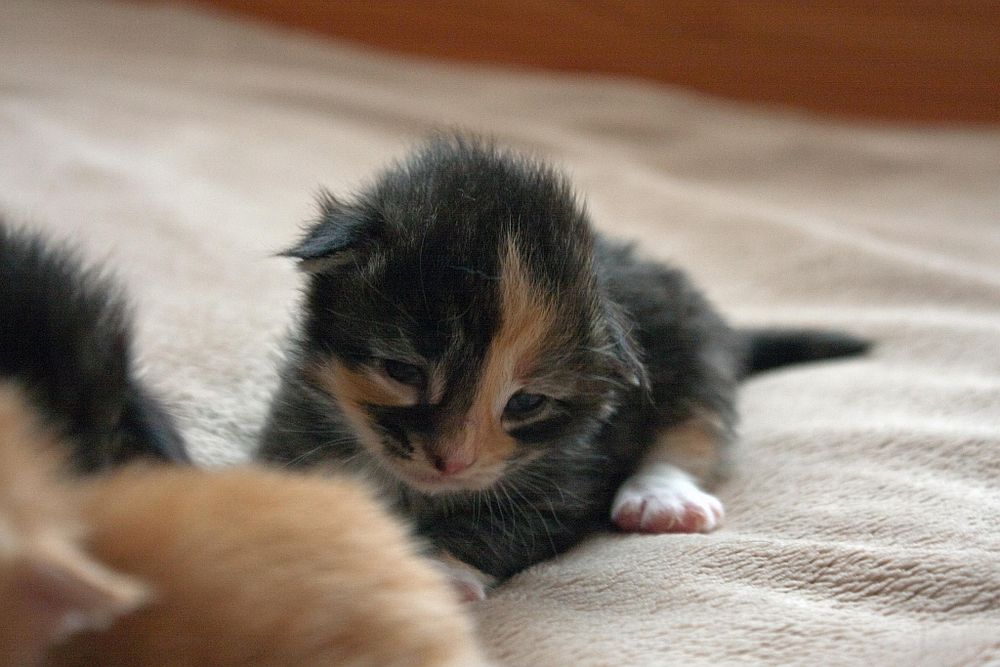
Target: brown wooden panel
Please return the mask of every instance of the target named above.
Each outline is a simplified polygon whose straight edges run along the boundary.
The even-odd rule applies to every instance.
[[[457,0],[190,0],[202,4],[399,52],[451,59],[577,71],[619,73],[689,87],[733,98],[854,116],[925,121],[1000,122],[1000,3],[995,0],[922,0],[883,2],[876,0],[757,0],[499,0],[493,3]]]

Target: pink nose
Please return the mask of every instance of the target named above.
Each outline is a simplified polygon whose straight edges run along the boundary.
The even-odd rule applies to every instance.
[[[474,457],[457,453],[450,453],[445,455],[431,454],[430,457],[431,461],[436,469],[444,476],[449,476],[454,475],[470,467],[474,461]]]

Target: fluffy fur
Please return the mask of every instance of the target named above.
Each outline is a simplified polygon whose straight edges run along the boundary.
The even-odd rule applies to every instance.
[[[74,632],[107,626],[113,619],[138,607],[147,600],[147,588],[134,579],[118,574],[92,557],[85,549],[86,530],[78,511],[81,498],[78,489],[62,481],[60,445],[39,427],[37,415],[13,386],[0,383],[0,664],[14,666],[38,665],[49,647]]]
[[[0,383],[0,665],[107,665],[482,665],[469,624],[440,571],[419,555],[406,530],[357,483],[296,476],[249,468],[214,474],[189,468],[128,468],[85,481],[68,475],[67,457],[77,470],[95,470],[141,455],[184,460],[182,445],[166,415],[132,373],[126,313],[112,285],[39,238],[0,227],[0,369],[7,380]]]
[[[84,509],[90,527],[92,552],[103,561],[148,583],[154,595],[153,603],[119,620],[107,631],[80,635],[58,652],[53,664],[158,665],[415,665],[464,667],[484,664],[472,638],[472,626],[442,574],[420,555],[405,529],[385,513],[363,486],[342,479],[328,480],[248,468],[210,474],[189,469],[124,471],[94,484]]]
[[[464,137],[439,137],[384,173],[350,201],[324,196],[319,219],[287,254],[298,259],[308,276],[302,317],[263,436],[261,457],[295,467],[327,463],[378,480],[384,494],[442,550],[500,579],[570,546],[590,531],[613,524],[628,531],[711,530],[722,520],[722,505],[697,486],[720,471],[736,425],[734,395],[739,377],[766,366],[860,352],[865,344],[842,335],[817,332],[739,332],[730,328],[679,270],[637,259],[630,247],[598,237],[566,179],[546,165]]]
[[[485,664],[473,641],[470,624],[442,575],[418,553],[406,530],[387,515],[361,484],[249,468],[213,473],[186,468],[128,468],[86,482],[62,477],[55,444],[35,424],[32,412],[14,391],[0,388],[0,665],[346,665],[369,666],[413,665],[465,667]]]
[[[168,415],[154,395],[134,373],[127,308],[114,284],[94,271],[86,269],[73,253],[30,233],[13,230],[0,219],[0,378],[18,382],[49,423],[72,446],[72,461],[79,471],[92,471],[139,456],[150,456],[181,461],[187,460],[181,438]]]

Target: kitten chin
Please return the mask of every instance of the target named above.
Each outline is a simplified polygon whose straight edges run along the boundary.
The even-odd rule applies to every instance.
[[[131,467],[86,482],[63,476],[59,444],[36,426],[37,418],[17,391],[0,385],[0,665],[416,665],[461,667],[487,664],[474,643],[472,626],[438,565],[422,557],[406,530],[380,507],[366,488],[355,482],[247,468],[213,473],[186,468]]]
[[[699,488],[722,470],[736,425],[735,393],[738,380],[748,372],[784,364],[858,353],[864,344],[832,332],[743,332],[730,328],[680,270],[639,259],[630,246],[605,240],[594,232],[584,207],[565,177],[546,164],[466,136],[436,136],[351,198],[322,197],[318,219],[285,255],[298,260],[307,280],[302,314],[262,438],[260,457],[292,466],[332,465],[378,479],[388,499],[443,551],[499,579],[567,548],[593,530],[612,527],[635,532],[708,531],[722,524],[722,504]]]

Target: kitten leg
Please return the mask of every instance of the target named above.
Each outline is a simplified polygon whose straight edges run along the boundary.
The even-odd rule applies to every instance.
[[[720,500],[698,488],[699,480],[707,480],[718,471],[727,439],[718,421],[701,415],[662,431],[645,456],[636,471],[617,492],[611,511],[612,521],[623,531],[658,533],[676,532],[680,533],[709,532],[720,526],[725,514]]]

